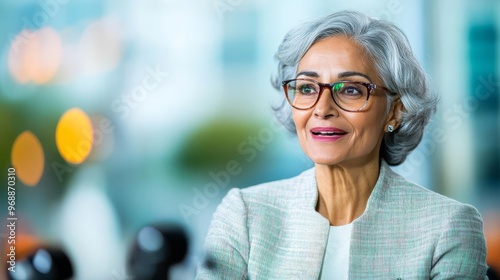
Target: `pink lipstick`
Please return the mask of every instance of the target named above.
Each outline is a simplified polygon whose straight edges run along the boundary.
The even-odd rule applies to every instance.
[[[343,137],[343,136],[347,134],[347,132],[341,129],[333,127],[315,127],[310,130],[313,139],[317,141],[327,142],[336,141]]]

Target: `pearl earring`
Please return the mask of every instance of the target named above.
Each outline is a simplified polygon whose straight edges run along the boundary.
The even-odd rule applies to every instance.
[[[390,133],[394,131],[394,129],[393,125],[388,125],[387,127],[387,131]]]

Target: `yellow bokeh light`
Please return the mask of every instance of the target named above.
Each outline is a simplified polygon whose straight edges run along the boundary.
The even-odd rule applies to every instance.
[[[9,52],[9,70],[17,82],[24,83],[33,82],[37,84],[43,84],[48,82],[54,78],[61,64],[62,50],[62,43],[59,35],[53,28],[46,27],[35,31],[24,30],[18,34],[11,44]]]
[[[25,131],[19,135],[14,142],[11,154],[11,162],[16,171],[17,178],[26,185],[31,186],[35,186],[40,180],[42,176],[44,168],[44,154],[41,143],[35,135],[29,131]]]
[[[92,149],[93,143],[93,127],[90,118],[81,110],[77,108],[72,108],[63,114],[56,128],[56,144],[59,152],[66,161],[73,164],[80,164],[87,158]]]

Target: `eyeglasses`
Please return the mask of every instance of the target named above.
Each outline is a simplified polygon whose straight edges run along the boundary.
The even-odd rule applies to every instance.
[[[296,109],[303,110],[310,109],[316,105],[322,93],[325,89],[329,89],[334,102],[343,110],[350,112],[355,112],[363,110],[368,103],[370,95],[374,89],[384,89],[387,93],[394,94],[384,87],[369,83],[346,81],[341,81],[329,84],[320,83],[316,81],[307,79],[293,79],[283,81],[282,85],[288,101],[291,106]]]

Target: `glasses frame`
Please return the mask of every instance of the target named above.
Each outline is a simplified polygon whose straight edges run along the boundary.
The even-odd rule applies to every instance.
[[[369,98],[373,90],[378,89],[383,89],[388,93],[392,95],[396,95],[396,93],[390,91],[388,88],[371,83],[343,80],[345,81],[339,81],[329,84],[325,83],[321,83],[311,79],[297,78],[299,79],[291,79],[282,81],[282,86],[284,90],[286,97],[288,103],[294,108],[298,110],[307,110],[315,107],[321,97],[321,96],[325,89],[330,89],[330,94],[335,104],[341,109],[348,112],[358,112],[362,110],[367,106]],[[340,105],[336,99],[333,94],[333,88],[336,84],[341,83],[345,83],[347,82],[362,85],[366,87],[368,91],[367,96],[365,102],[362,107],[356,110],[349,110],[344,108]],[[310,107],[304,108],[299,108],[293,105],[290,100],[288,95],[288,91],[287,87],[289,83],[293,82],[295,81],[308,81],[314,83],[318,85],[320,89],[319,90],[318,96],[316,100]]]

